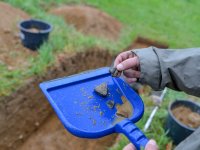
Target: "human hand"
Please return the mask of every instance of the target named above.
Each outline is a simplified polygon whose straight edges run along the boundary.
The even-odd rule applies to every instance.
[[[145,150],[158,150],[158,147],[155,141],[153,140],[149,140],[149,141],[145,147]],[[124,147],[123,150],[136,150],[135,146],[131,143],[130,143]]]
[[[114,67],[116,67],[118,71],[122,72],[123,70],[123,74],[125,78],[125,80],[129,83],[131,83],[137,81],[137,78],[140,78],[140,72],[138,68],[139,68],[139,60],[137,56],[132,52],[130,51],[125,51],[127,52],[123,52],[119,54],[116,58],[114,62]]]

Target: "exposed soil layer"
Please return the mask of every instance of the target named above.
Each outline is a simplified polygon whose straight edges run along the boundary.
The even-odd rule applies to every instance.
[[[28,57],[31,55],[36,55],[31,51],[26,49],[21,43],[19,36],[19,31],[17,27],[18,23],[23,20],[26,19],[30,18],[29,15],[28,15],[24,12],[5,3],[1,2],[0,3],[0,19],[1,17],[0,26],[0,46],[1,44],[0,53],[0,64],[7,66],[8,69],[11,70],[23,68],[24,69],[28,67]]]
[[[115,134],[111,135],[98,139],[85,139],[76,137],[72,135],[68,132],[66,131],[61,123],[57,118],[55,115],[53,115],[35,132],[32,135],[19,149],[20,150],[95,150],[102,150],[106,149],[113,144],[114,144],[116,136],[118,136]]]
[[[26,81],[23,86],[19,87],[19,89],[11,95],[7,97],[1,97],[0,100],[0,145],[1,149],[6,150],[11,150],[16,149],[23,144],[26,140],[45,120],[52,112],[52,110],[42,93],[38,86],[42,81],[53,79],[60,77],[71,75],[83,71],[110,65],[113,59],[111,55],[108,51],[100,50],[102,49],[95,48],[85,52],[60,54],[57,58],[57,62],[55,62],[56,65],[48,69],[44,76],[40,76],[31,78],[31,79]],[[55,144],[48,143],[48,150],[51,149],[51,145],[53,148]],[[64,149],[69,146],[66,142]],[[70,136],[70,137],[73,142],[72,136],[68,134],[65,134]],[[114,140],[115,135],[112,139]],[[56,134],[55,132],[51,134]],[[112,143],[112,141],[109,142]]]
[[[192,111],[191,109],[185,106],[179,106],[175,108],[172,111],[173,115],[182,123],[189,127],[194,128],[196,128],[200,126],[200,114]]]
[[[53,14],[60,16],[64,18],[66,22],[72,25],[78,30],[84,33],[84,34],[98,36],[96,37],[101,37],[111,39],[113,40],[118,39],[122,26],[117,20],[105,13],[95,8],[87,6],[80,6],[70,5],[68,6],[62,6],[58,8],[56,8],[50,11]]]

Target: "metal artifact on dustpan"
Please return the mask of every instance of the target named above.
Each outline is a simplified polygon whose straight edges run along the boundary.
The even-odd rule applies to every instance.
[[[40,86],[42,90],[45,95],[58,116],[62,123],[69,132],[76,136],[86,138],[99,138],[108,135],[112,133],[122,133],[126,135],[129,139],[136,147],[138,149],[140,149],[140,146],[145,146],[148,141],[146,137],[134,124],[142,117],[144,110],[144,106],[142,101],[140,97],[135,93],[131,87],[120,78],[112,77],[108,67],[98,69],[83,73],[46,82],[41,83]]]

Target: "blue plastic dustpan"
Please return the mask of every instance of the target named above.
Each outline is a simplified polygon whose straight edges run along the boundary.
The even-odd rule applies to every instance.
[[[125,134],[134,145],[140,150],[140,146],[145,146],[148,140],[145,136],[133,123],[137,122],[142,116],[144,111],[144,106],[142,101],[140,97],[133,91],[131,87],[127,84],[120,78],[116,78],[111,76],[109,72],[109,68],[105,67],[87,72],[46,82],[41,83],[40,86],[43,92],[52,106],[61,121],[67,130],[76,136],[86,138],[99,138],[116,132]],[[133,109],[133,115],[127,119],[124,119],[118,122],[115,120],[118,120],[118,116],[116,116],[116,111],[117,111],[115,107],[111,109],[107,106],[106,101],[110,100],[114,100],[115,103],[121,104],[123,103],[121,99],[122,95],[126,97],[132,105]],[[104,82],[107,82],[109,92],[110,94],[105,98],[100,96],[94,92],[94,88]]]

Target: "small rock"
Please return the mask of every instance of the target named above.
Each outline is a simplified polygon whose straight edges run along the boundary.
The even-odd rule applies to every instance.
[[[110,72],[112,77],[120,77],[120,76],[122,72],[117,70],[117,68],[113,67],[112,66],[109,70],[109,72]]]
[[[38,126],[40,125],[39,122],[35,122],[35,126],[39,127]]]
[[[102,96],[106,97],[108,94],[108,90],[107,83],[103,83],[95,87],[94,91],[101,96]]]
[[[101,111],[100,112],[100,116],[103,116],[104,113]]]
[[[23,139],[23,134],[22,134],[20,135],[19,135],[18,139],[21,139],[19,140]]]
[[[106,102],[107,106],[111,109],[113,108],[115,104],[113,100],[110,100]]]
[[[8,34],[9,32],[10,34],[11,30],[7,28],[5,30],[4,28],[4,33]]]

